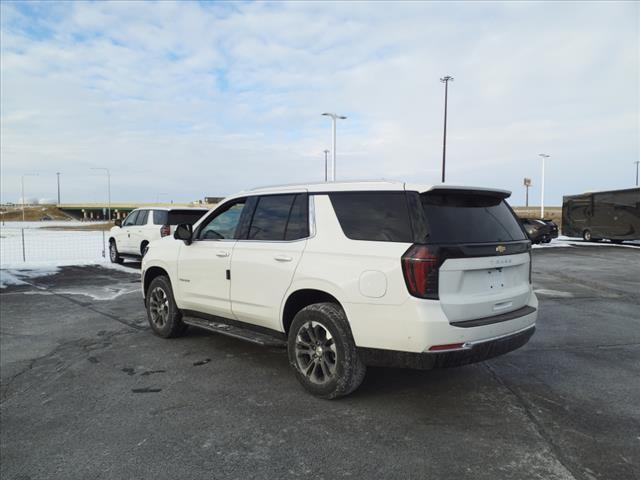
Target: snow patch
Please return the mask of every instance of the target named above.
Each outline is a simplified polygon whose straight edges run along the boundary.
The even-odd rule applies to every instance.
[[[535,288],[534,293],[545,296],[560,298],[571,298],[575,296],[572,293],[568,292],[549,289],[536,289]]]
[[[104,301],[113,300],[123,295],[134,293],[140,293],[141,289],[139,286],[133,288],[113,287],[95,287],[72,289],[54,289],[49,291],[45,290],[32,290],[21,293],[28,295],[51,295],[55,294],[66,295],[80,295],[85,296],[97,301]]]
[[[58,273],[59,269],[55,266],[49,265],[41,266],[25,268],[24,266],[14,269],[6,269],[4,268],[0,269],[0,289],[5,288],[9,285],[25,285],[30,283],[24,279],[33,279],[51,275]]]

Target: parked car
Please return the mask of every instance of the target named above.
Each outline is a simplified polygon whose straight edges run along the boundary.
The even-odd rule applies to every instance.
[[[533,218],[522,218],[521,221],[523,226],[526,231],[529,238],[534,244],[549,243],[552,239],[558,237],[558,229],[554,222],[550,220],[544,220]]]
[[[200,208],[142,208],[134,210],[122,221],[116,219],[115,226],[110,229],[109,238],[109,251],[111,263],[122,263],[125,258],[140,258],[145,255],[148,245],[153,241],[172,234],[176,226],[180,224],[193,224],[203,216],[209,210]]]
[[[550,219],[539,219],[542,221],[550,227],[550,235],[551,239],[558,238],[559,234],[559,229],[556,223]]]
[[[142,284],[149,323],[156,334],[165,338],[181,335],[189,325],[267,345],[287,347],[289,361],[300,383],[311,393],[323,398],[333,398],[352,393],[362,382],[367,366],[378,365],[424,369],[465,365],[509,352],[524,345],[534,333],[538,303],[531,284],[531,243],[505,199],[510,195],[508,191],[469,187],[407,185],[393,182],[331,183],[258,189],[230,197],[194,225],[178,225],[174,235],[153,243],[142,263]]]

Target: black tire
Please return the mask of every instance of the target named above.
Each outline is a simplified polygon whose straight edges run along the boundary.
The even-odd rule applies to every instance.
[[[147,290],[145,300],[148,320],[151,327],[155,334],[164,338],[171,338],[179,336],[183,334],[188,327],[182,320],[182,314],[175,302],[169,278],[165,276],[158,276],[153,279]]]
[[[586,228],[583,232],[583,240],[587,242],[593,241],[591,231],[587,229]]]
[[[122,264],[124,261],[122,257],[120,257],[119,252],[118,252],[115,240],[111,240],[109,243],[109,257],[111,262],[114,263],[118,264]]]
[[[350,394],[360,386],[366,373],[366,367],[358,355],[348,322],[341,307],[333,303],[320,303],[307,306],[296,314],[289,330],[288,339],[288,351],[289,361],[303,387],[315,396],[326,399],[332,399]]]

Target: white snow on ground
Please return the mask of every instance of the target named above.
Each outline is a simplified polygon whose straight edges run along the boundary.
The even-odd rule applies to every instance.
[[[118,270],[138,275],[140,271],[117,264],[113,264],[106,260],[101,258],[100,260],[92,261],[71,261],[28,263],[23,263],[12,265],[3,265],[0,269],[0,289],[5,288],[9,285],[21,285],[30,284],[31,280],[46,276],[55,274],[61,271],[59,267],[68,266],[98,265],[103,268]],[[108,299],[109,293],[104,294],[99,294],[97,299]],[[59,292],[62,293],[74,293],[72,292]],[[115,296],[118,296],[123,293],[119,293]]]
[[[25,265],[45,262],[57,264],[64,261],[68,264],[76,264],[76,262],[96,261],[103,261],[108,253],[106,249],[106,241],[108,237],[108,232],[101,231],[41,229],[42,226],[55,226],[53,222],[7,222],[0,227],[0,267],[5,268],[18,264]],[[80,224],[82,222],[57,222],[67,225],[74,223]],[[20,227],[14,227],[15,223],[20,223]],[[27,223],[35,226],[26,227]]]
[[[45,221],[43,222],[4,222],[0,227],[0,288],[4,288],[8,285],[16,285],[29,283],[29,279],[55,274],[61,266],[78,265],[92,265],[99,264],[104,267],[119,269],[129,272],[133,270],[109,262],[107,244],[108,232],[79,230],[56,230],[43,227],[86,225],[86,222],[68,221]],[[23,233],[24,235],[24,251],[23,248]]]
[[[73,220],[56,220],[54,221],[8,221],[0,223],[0,230],[7,228],[38,228],[61,227],[70,227],[92,225],[99,226],[108,222],[101,222],[97,221],[93,222],[84,222]]]
[[[532,246],[532,248],[550,248],[559,247],[582,246],[618,247],[625,248],[636,248],[640,247],[640,241],[630,241],[619,244],[615,244],[609,241],[593,242],[586,242],[580,238],[568,237],[564,236],[560,236],[556,239],[553,239],[549,244],[537,244]]]

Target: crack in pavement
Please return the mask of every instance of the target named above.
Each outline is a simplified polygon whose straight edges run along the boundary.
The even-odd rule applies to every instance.
[[[12,398],[29,390],[30,386],[22,390],[10,393],[9,389],[15,380],[35,368],[37,364],[42,362],[58,354],[62,351],[70,347],[79,347],[86,353],[102,348],[106,348],[112,345],[111,341],[114,337],[136,333],[136,331],[128,330],[120,330],[111,333],[103,334],[99,339],[95,340],[84,338],[71,340],[60,344],[47,354],[32,359],[28,361],[28,365],[20,371],[10,376],[8,379],[0,381],[0,385],[2,388],[2,392],[0,400],[0,406]],[[59,373],[63,373],[70,365],[68,365]],[[65,362],[59,361],[58,365]]]
[[[517,404],[522,410],[534,430],[547,446],[551,454],[566,471],[570,476],[574,480],[581,478],[588,472],[575,473],[575,468],[570,465],[570,461],[563,455],[561,449],[553,441],[550,435],[548,435],[543,425],[535,416],[532,412],[522,396],[513,388],[506,383],[488,363],[484,362],[482,364],[488,371],[492,377],[497,383],[508,391],[515,399]]]

